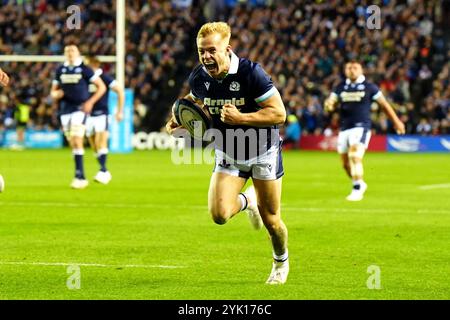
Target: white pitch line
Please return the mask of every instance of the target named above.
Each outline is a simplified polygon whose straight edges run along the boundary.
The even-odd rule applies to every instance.
[[[55,262],[26,262],[4,261],[0,261],[0,265],[20,265],[43,266],[70,266],[74,265],[76,266],[95,267],[118,268],[158,268],[167,269],[186,268],[186,266],[179,266],[157,265],[138,265],[134,264],[118,265],[103,264],[89,263],[79,263],[75,262],[71,263]]]
[[[21,202],[11,201],[13,202],[0,201],[0,206],[14,206],[37,207],[43,207],[88,208],[132,208],[136,209],[143,208],[141,209],[150,208],[165,208],[188,209],[203,210],[207,211],[207,205],[196,205],[182,204],[178,205],[174,204],[151,204],[147,203],[135,204],[105,203],[88,203],[52,202]],[[334,208],[289,206],[283,203],[281,210],[284,211],[311,212],[343,213],[349,212],[354,213],[384,213],[388,212],[407,213],[416,212],[420,214],[429,213],[441,213],[448,214],[449,210],[432,209],[426,208],[426,209],[394,208],[384,209],[386,208],[368,208],[364,207],[358,208]]]
[[[109,203],[92,203],[86,202],[82,203],[60,202],[20,202],[14,201],[12,202],[0,201],[0,205],[19,206],[49,207],[70,207],[77,208],[81,207],[98,208],[182,208],[203,209],[207,206],[195,205],[187,205],[165,204],[131,204]]]
[[[447,183],[443,184],[439,184],[427,185],[419,186],[418,188],[422,190],[428,190],[437,189],[450,188],[450,183]]]

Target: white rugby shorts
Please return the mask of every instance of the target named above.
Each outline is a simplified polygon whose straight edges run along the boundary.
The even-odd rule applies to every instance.
[[[103,114],[103,115],[94,116],[90,116],[87,118],[86,125],[86,136],[91,136],[95,134],[96,133],[108,131],[109,125],[109,115],[107,115]]]
[[[215,164],[213,172],[219,172],[247,179],[251,177],[260,180],[276,180],[284,175],[281,150],[282,140],[280,143],[271,147],[271,148],[261,155],[253,159],[247,160],[235,160],[227,156],[223,151],[216,149],[215,152]]]
[[[346,130],[340,131],[338,135],[337,148],[338,153],[341,154],[347,153],[350,146],[354,145],[363,144],[366,150],[370,141],[371,133],[370,129],[365,128],[361,127],[356,127]]]
[[[70,113],[61,115],[60,118],[61,123],[63,132],[67,137],[74,136],[83,137],[84,133],[87,116],[87,114],[81,111],[77,111]]]

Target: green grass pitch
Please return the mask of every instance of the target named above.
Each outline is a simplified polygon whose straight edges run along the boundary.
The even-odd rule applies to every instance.
[[[337,154],[296,151],[284,152],[285,175],[283,179],[282,216],[289,230],[289,245],[291,272],[285,286],[268,286],[264,284],[271,268],[271,249],[266,230],[253,231],[244,214],[238,215],[223,226],[214,225],[207,211],[207,192],[212,165],[173,165],[169,152],[157,151],[135,152],[128,155],[111,155],[108,163],[114,178],[108,187],[93,183],[92,179],[97,169],[97,163],[88,149],[85,159],[86,172],[92,183],[86,190],[70,190],[73,168],[70,150],[17,152],[1,150],[0,155],[0,172],[6,180],[6,190],[0,196],[0,299],[202,299],[434,299],[450,299],[450,158],[448,154],[394,154],[368,153],[365,158],[365,175],[369,187],[364,201],[351,204],[344,199],[350,190],[350,183],[341,168]],[[371,274],[367,270],[372,264],[379,267],[381,288],[369,290],[366,283]],[[67,283],[73,276],[66,264],[80,265],[80,289],[69,289]]]

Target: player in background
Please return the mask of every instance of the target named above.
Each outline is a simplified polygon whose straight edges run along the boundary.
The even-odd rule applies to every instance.
[[[366,81],[361,63],[355,61],[351,61],[345,64],[345,71],[346,80],[337,86],[326,100],[324,104],[325,108],[328,112],[334,111],[336,104],[340,103],[340,131],[338,135],[338,143],[337,150],[341,157],[344,169],[348,175],[352,180],[353,186],[351,193],[345,198],[350,201],[361,201],[368,186],[363,179],[364,173],[362,160],[369,143],[371,135],[371,120],[370,115],[372,102],[375,101],[379,104],[392,122],[395,129],[398,134],[405,134],[405,127],[379,89],[375,84]]]
[[[281,140],[279,136],[278,126],[286,121],[285,107],[280,96],[271,79],[259,64],[237,57],[230,47],[231,31],[229,25],[223,22],[212,22],[202,26],[197,36],[197,43],[200,65],[195,68],[189,78],[190,94],[184,97],[204,106],[211,115],[214,127],[227,139],[226,130],[239,129],[266,130],[273,139],[258,139],[257,144],[264,144],[266,152],[258,155],[255,161],[235,162],[230,154],[230,149],[223,149],[216,146],[215,153],[215,165],[210,183],[208,199],[208,207],[214,221],[221,225],[240,212],[246,210],[255,229],[261,228],[263,223],[268,230],[271,240],[274,260],[271,273],[266,283],[271,284],[282,284],[286,282],[289,271],[288,248],[288,230],[281,219],[280,206],[283,169],[281,155]],[[173,116],[166,126],[167,131],[171,134],[179,127]],[[251,176],[254,185],[242,193],[242,189]],[[235,101],[240,106],[225,102],[225,100]],[[237,139],[245,140],[245,134]],[[274,138],[272,132],[277,133]]]
[[[105,85],[98,74],[94,74],[93,70],[84,64],[77,45],[70,44],[65,46],[64,53],[66,61],[57,68],[55,78],[52,85],[51,92],[51,96],[55,99],[59,101],[59,114],[62,127],[65,135],[69,142],[74,157],[75,167],[75,176],[71,184],[71,188],[80,189],[87,187],[88,183],[85,177],[83,164],[84,146],[85,125],[87,117],[90,113],[95,103],[103,96],[106,91]],[[90,97],[88,86],[91,82],[97,87],[97,91]]]
[[[31,107],[29,102],[30,100],[30,96],[27,89],[23,89],[17,96],[17,100],[16,107],[14,111],[14,117],[16,125],[16,129],[17,143],[12,145],[11,148],[15,150],[23,150],[25,147],[25,133],[30,119],[30,115]]]
[[[106,93],[96,102],[86,123],[86,134],[92,149],[95,153],[98,161],[100,165],[100,169],[94,178],[94,181],[104,184],[108,184],[112,178],[111,173],[107,170],[106,165],[108,150],[108,133],[109,120],[108,97],[109,91],[110,89],[117,93],[118,99],[117,111],[114,118],[119,122],[123,119],[124,91],[118,84],[116,80],[106,73],[100,68],[100,61],[94,56],[85,58],[86,64],[93,69],[94,73],[99,76],[106,86]],[[96,86],[91,84],[89,87],[90,94],[96,93],[97,88]]]
[[[9,77],[0,67],[0,85],[3,86],[7,86],[9,82]],[[5,184],[3,176],[0,173],[0,192],[3,192],[5,187]]]

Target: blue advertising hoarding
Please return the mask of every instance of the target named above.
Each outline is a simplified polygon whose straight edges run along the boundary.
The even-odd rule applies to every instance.
[[[24,143],[26,148],[39,148],[48,149],[61,148],[63,145],[63,136],[60,131],[46,130],[32,130],[30,129],[25,131],[25,139]],[[5,130],[0,135],[0,145],[7,148],[11,147],[17,144],[17,135],[15,130]]]
[[[407,135],[403,136],[391,135],[387,135],[387,151],[390,152],[450,152],[450,135],[434,136],[427,136]]]
[[[113,153],[127,153],[133,150],[132,142],[133,136],[133,116],[134,102],[133,91],[130,89],[125,89],[125,99],[123,112],[124,116],[122,122],[117,122],[115,118],[117,107],[118,98],[116,93],[112,91],[109,92],[108,102],[110,115],[110,127],[109,125],[110,139],[109,150]]]

